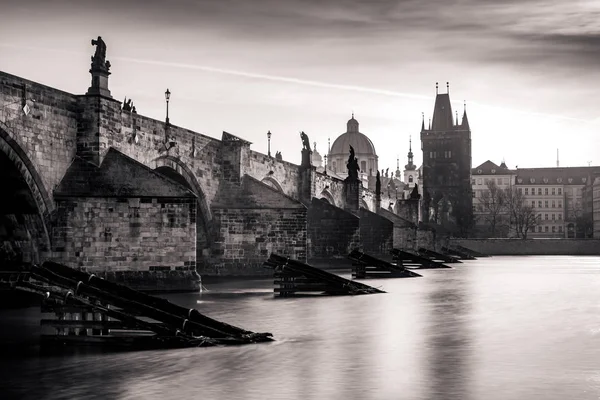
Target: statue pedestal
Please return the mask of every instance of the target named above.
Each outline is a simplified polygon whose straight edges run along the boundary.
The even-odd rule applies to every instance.
[[[110,90],[108,88],[108,77],[110,74],[110,72],[99,69],[92,68],[89,72],[92,74],[92,83],[87,92],[86,95],[99,95],[112,98]]]
[[[301,167],[305,168],[309,168],[312,166],[311,159],[311,155],[312,151],[308,149],[302,149],[302,156]]]
[[[360,192],[361,182],[355,179],[349,178],[344,179],[344,209],[355,214],[358,214],[360,203]]]

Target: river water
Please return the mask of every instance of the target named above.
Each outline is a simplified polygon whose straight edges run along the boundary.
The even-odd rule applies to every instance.
[[[371,280],[363,282],[383,288],[387,294],[355,296],[284,299],[273,298],[271,279],[209,284],[205,293],[169,295],[168,299],[188,307],[195,307],[210,316],[252,331],[272,332],[276,342],[233,347],[131,352],[70,352],[58,354],[41,354],[34,342],[39,329],[39,309],[1,311],[2,341],[0,398],[47,399],[346,399],[545,399],[600,399],[600,257],[497,257],[459,263],[452,269],[420,271],[422,278]]]

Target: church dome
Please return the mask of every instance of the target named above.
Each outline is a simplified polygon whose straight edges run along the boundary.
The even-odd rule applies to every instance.
[[[339,136],[333,143],[331,147],[330,154],[334,155],[343,154],[349,154],[349,146],[351,145],[354,149],[356,155],[360,154],[367,156],[371,155],[375,156],[376,152],[372,141],[365,135],[359,132],[359,123],[353,116],[347,123],[347,132]]]

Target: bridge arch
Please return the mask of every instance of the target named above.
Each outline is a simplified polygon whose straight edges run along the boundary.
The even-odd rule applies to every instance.
[[[178,158],[166,155],[168,156],[162,156],[153,160],[153,166],[154,170],[188,188],[197,195],[197,251],[198,255],[202,254],[203,250],[209,250],[212,238],[211,230],[212,224],[212,214],[203,190],[195,175],[187,165]],[[199,261],[199,257],[197,257],[197,262]]]
[[[332,205],[337,206],[333,197],[331,193],[326,189],[324,189],[318,197],[320,199],[325,201]]]
[[[282,193],[284,193],[282,186],[279,183],[276,179],[270,176],[267,176],[261,180],[261,182],[273,188]]]
[[[40,263],[43,252],[50,251],[51,243],[48,228],[51,213],[54,207],[51,199],[35,166],[25,151],[13,138],[6,125],[0,122],[0,184],[3,188],[3,194],[0,198],[0,247],[0,263],[2,267],[14,268],[26,263]]]
[[[367,203],[364,199],[361,199],[360,202],[360,207],[361,207],[369,211],[370,211],[370,209]]]

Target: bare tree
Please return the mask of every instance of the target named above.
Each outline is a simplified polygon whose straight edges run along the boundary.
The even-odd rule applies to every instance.
[[[496,237],[496,231],[497,227],[501,221],[503,216],[506,212],[506,196],[505,191],[498,187],[495,180],[490,180],[486,183],[487,189],[482,192],[479,201],[480,210],[485,214],[481,215],[481,216],[485,222],[487,222],[490,228],[491,237]]]
[[[504,190],[505,202],[507,208],[512,222],[519,237],[526,240],[528,232],[533,230],[538,223],[538,218],[534,207],[527,205],[525,197],[515,186]]]

